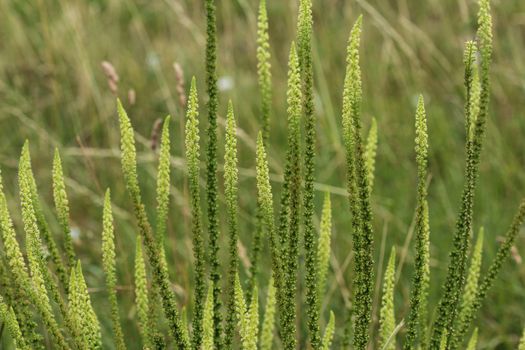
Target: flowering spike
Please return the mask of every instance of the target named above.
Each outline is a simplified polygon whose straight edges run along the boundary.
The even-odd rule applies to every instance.
[[[224,163],[224,182],[228,221],[229,237],[229,261],[228,284],[228,292],[227,311],[224,342],[224,346],[228,348],[232,346],[235,327],[235,300],[234,296],[235,280],[238,269],[238,254],[237,250],[238,232],[238,219],[237,215],[238,199],[237,191],[238,183],[237,154],[236,125],[232,101],[229,102],[227,117],[225,150]]]
[[[29,148],[29,142],[26,140],[22,149],[22,153],[20,159],[20,167],[27,181],[28,191],[30,197],[29,199],[33,208],[34,214],[38,229],[39,229],[43,239],[49,252],[60,281],[64,287],[68,284],[66,271],[56,244],[52,236],[42,209],[40,202],[36,183],[32,169]]]
[[[510,227],[506,233],[504,242],[500,246],[493,261],[483,279],[482,278],[476,291],[476,295],[473,301],[470,314],[466,315],[464,323],[459,325],[457,332],[458,339],[462,339],[466,333],[477,311],[479,310],[486,295],[494,283],[494,281],[501,270],[503,264],[509,256],[517,236],[525,220],[525,200],[522,200],[517,213],[515,215]]]
[[[525,329],[524,329],[522,337],[520,341],[518,350],[525,350]]]
[[[236,315],[238,322],[240,337],[241,335],[242,348],[248,350],[257,350],[257,337],[253,335],[253,328],[251,324],[250,324],[253,320],[251,314],[252,306],[248,309],[245,301],[243,291],[240,282],[238,274],[236,274],[235,283],[235,288],[234,292],[235,300]],[[256,288],[253,295],[252,302],[256,302]]]
[[[465,323],[466,320],[471,312],[479,283],[480,272],[481,268],[484,231],[481,227],[476,244],[472,253],[470,268],[469,268],[466,282],[462,298],[460,309],[458,316],[458,329],[468,328],[470,325]],[[452,348],[455,348],[461,340],[457,338],[453,329]]]
[[[302,87],[303,109],[305,124],[304,179],[304,193],[303,202],[305,261],[305,272],[307,321],[311,346],[315,350],[321,347],[321,334],[319,325],[320,303],[319,299],[318,270],[319,266],[318,259],[318,245],[316,231],[313,220],[314,212],[314,196],[316,129],[316,120],[314,112],[313,83],[313,69],[311,43],[312,39],[312,0],[301,0],[299,6],[298,31],[297,38],[302,81]]]
[[[14,280],[12,281],[16,287],[16,298],[20,303],[18,314],[21,329],[28,344],[38,349],[41,338],[36,330],[36,325],[32,320],[32,315],[28,304],[33,301],[35,294],[30,282],[27,268],[19,245],[16,236],[8,209],[7,202],[3,189],[3,184],[1,174],[0,175],[0,229],[4,251],[7,263]],[[37,304],[40,314],[43,310],[38,307],[41,306]]]
[[[371,124],[367,139],[365,151],[365,157],[369,190],[371,192],[372,192],[374,181],[375,163],[377,150],[378,136],[377,126],[377,122],[375,118],[373,118]]]
[[[32,284],[30,293],[33,293],[43,317],[45,323],[59,346],[65,346],[64,339],[59,329],[53,314],[49,297],[47,293],[49,289],[54,299],[59,305],[62,316],[66,317],[66,307],[55,282],[52,278],[49,271],[44,257],[37,218],[34,206],[34,185],[30,165],[28,143],[26,142],[22,151],[19,168],[19,182],[20,196],[22,211],[22,219],[26,236],[26,248],[28,260],[28,264],[31,277],[29,284]]]
[[[0,296],[0,320],[5,324],[8,331],[11,337],[14,340],[16,349],[29,350],[31,349],[26,343],[25,339],[24,339],[18,322],[16,316],[12,307],[8,307],[4,302],[2,296]]]
[[[478,175],[480,158],[486,126],[486,121],[488,114],[488,105],[490,97],[490,87],[489,74],[492,52],[492,24],[489,0],[479,0],[480,9],[478,15],[478,43],[481,59],[481,89],[479,101],[479,113],[476,119],[472,139],[467,138],[466,155],[465,183],[463,189],[460,212],[456,224],[456,230],[453,243],[453,248],[450,254],[450,261],[444,285],[444,291],[438,306],[436,319],[431,343],[432,347],[437,347],[442,338],[443,329],[456,329],[455,324],[458,304],[465,280],[465,274],[470,233],[472,229],[474,198]],[[470,111],[469,107],[472,103],[471,94],[467,94],[468,98],[466,112]],[[447,345],[449,345],[450,331],[447,336]],[[467,79],[466,86],[470,84]],[[468,72],[464,75],[468,77]]]
[[[269,281],[265,309],[264,314],[264,318],[261,331],[260,344],[260,350],[271,350],[272,348],[274,333],[275,324],[276,298],[276,290],[273,277],[273,273]]]
[[[272,280],[276,289],[276,297],[279,307],[283,301],[282,294],[284,289],[283,286],[284,272],[282,250],[279,240],[276,233],[274,218],[273,200],[272,189],[269,178],[269,171],[267,157],[262,134],[260,131],[257,138],[256,157],[256,174],[257,196],[258,204],[261,209],[263,222],[269,235],[269,240],[272,268]]]
[[[164,243],[166,233],[166,223],[169,211],[170,187],[170,132],[169,130],[170,116],[167,116],[164,121],[161,138],[160,154],[157,175],[157,189],[156,194],[157,198],[156,229],[156,233],[159,246],[159,250],[162,256],[161,261],[167,270],[167,265],[166,261]]]
[[[322,340],[321,349],[324,350],[330,350],[335,330],[335,316],[333,311],[330,311],[330,316],[329,321],[325,329],[325,332]]]
[[[395,247],[392,247],[388,264],[384,276],[382,300],[380,314],[379,349],[392,350],[396,349],[395,341],[391,341],[388,343],[390,336],[394,333],[395,325],[394,298],[395,276],[395,262],[396,252]]]
[[[407,323],[407,332],[404,349],[415,349],[415,344],[419,338],[420,344],[425,344],[426,340],[426,312],[429,284],[430,267],[429,266],[429,233],[430,230],[429,225],[426,182],[427,174],[428,152],[428,141],[426,116],[423,96],[420,96],[418,102],[415,125],[416,132],[415,141],[415,145],[416,161],[418,169],[417,203],[416,216],[416,245],[415,270],[411,292],[410,305],[410,310]]]
[[[152,271],[153,282],[159,290],[165,315],[172,334],[178,347],[184,350],[189,348],[189,342],[183,329],[182,324],[176,305],[175,296],[171,288],[168,272],[162,262],[162,256],[158,248],[158,244],[148,219],[141,197],[137,174],[136,153],[134,137],[134,132],[129,118],[120,101],[116,100],[120,123],[122,156],[121,157],[121,164],[124,175],[127,190],[132,200],[136,219],[137,219],[140,233],[144,241],[145,248]]]
[[[261,117],[263,137],[264,141],[267,142],[269,138],[270,130],[270,117],[272,94],[271,77],[271,66],[270,59],[271,59],[268,28],[268,19],[266,5],[266,0],[260,0],[257,27],[257,68],[261,102]]]
[[[120,321],[118,304],[116,290],[116,285],[117,281],[115,263],[115,250],[113,217],[111,205],[110,191],[108,188],[105,195],[103,214],[102,250],[103,267],[106,277],[106,281],[111,307],[111,317],[115,339],[116,349],[121,350],[126,348],[121,327]]]
[[[288,105],[287,111],[288,117],[288,132],[287,155],[285,176],[285,180],[289,185],[289,195],[288,208],[281,208],[281,211],[286,210],[288,221],[287,230],[279,232],[286,238],[285,254],[286,262],[283,266],[288,267],[285,271],[284,294],[284,305],[282,309],[281,326],[283,334],[283,343],[284,349],[290,350],[296,348],[296,339],[295,335],[296,331],[295,321],[296,315],[296,299],[298,256],[299,226],[300,222],[301,181],[300,156],[299,150],[300,136],[300,127],[299,122],[301,115],[301,104],[302,100],[300,76],[298,56],[295,48],[295,44],[292,43],[289,60],[289,65],[287,99]]]
[[[219,248],[218,195],[217,158],[217,128],[218,94],[217,77],[216,66],[217,56],[216,11],[215,0],[206,0],[206,22],[207,30],[205,60],[206,62],[206,85],[208,97],[208,119],[206,157],[206,192],[209,246],[210,279],[213,285],[214,301],[214,344],[219,350],[222,346],[222,333],[221,296],[219,262],[218,254]],[[194,341],[194,349],[198,350],[197,344]]]
[[[478,328],[475,328],[469,341],[467,346],[466,350],[476,350],[478,338]],[[523,350],[521,349],[520,349],[518,350]]]
[[[325,195],[321,219],[319,240],[318,245],[318,286],[319,300],[323,299],[324,292],[326,288],[326,277],[329,266],[329,260],[331,252],[331,247],[332,215],[330,195],[327,191]]]
[[[76,259],[76,256],[74,251],[69,222],[69,204],[65,185],[61,159],[58,149],[55,149],[53,164],[53,195],[59,223],[62,229],[65,241],[65,250],[67,257],[67,262],[68,270],[72,268]]]
[[[136,242],[135,265],[135,295],[140,328],[145,348],[152,348],[153,343],[152,334],[150,327],[149,316],[148,318],[149,305],[147,281],[146,270],[142,249],[142,245],[140,236],[137,236]]]
[[[348,188],[354,228],[353,239],[356,258],[354,276],[354,311],[355,315],[353,323],[354,335],[353,341],[355,350],[366,350],[369,338],[368,330],[371,320],[373,272],[373,239],[372,216],[364,146],[361,135],[361,102],[362,98],[361,73],[359,62],[360,32],[361,34],[362,17],[360,16],[354,25],[350,34],[347,52],[347,67],[344,86],[343,99],[343,135],[347,156],[347,166]]]
[[[202,340],[202,322],[205,299],[204,263],[205,261],[202,231],[201,217],[199,176],[200,168],[200,159],[198,108],[198,97],[195,77],[193,77],[191,84],[186,121],[186,138],[185,142],[187,166],[188,166],[190,198],[192,219],[192,229],[193,249],[195,264],[194,314],[193,323],[193,347],[197,349],[201,346]]]
[[[71,271],[71,279],[69,295],[69,319],[73,326],[75,337],[75,341],[81,348],[94,349],[102,349],[100,325],[96,315],[93,310],[85,281],[83,275],[80,260],[75,267]]]
[[[207,296],[204,309],[203,322],[203,331],[202,350],[214,350],[213,343],[213,335],[214,331],[213,324],[213,288],[208,288]]]

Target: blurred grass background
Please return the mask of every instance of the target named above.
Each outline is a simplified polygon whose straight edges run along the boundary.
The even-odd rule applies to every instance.
[[[172,114],[172,202],[167,245],[172,277],[181,305],[189,305],[192,260],[183,146],[184,112],[180,105],[173,62],[178,62],[184,71],[186,86],[195,74],[203,107],[205,99],[204,68],[205,25],[203,0],[38,0],[32,1],[0,0],[0,165],[15,221],[19,225],[16,172],[19,152],[25,139],[30,139],[35,175],[51,221],[54,214],[51,192],[51,165],[54,146],[60,149],[64,163],[76,249],[82,261],[106,340],[110,338],[110,323],[101,263],[101,205],[105,188],[112,188],[115,213],[121,308],[126,337],[139,348],[133,303],[133,259],[136,230],[123,184],[119,158],[119,136],[115,100],[101,68],[101,61],[111,61],[120,77],[117,94],[124,101],[138,134],[139,166],[145,201],[153,209],[157,157],[150,147],[150,135],[156,119]],[[430,305],[436,305],[445,273],[463,181],[464,145],[462,44],[475,35],[477,6],[474,0],[383,1],[379,0],[314,0],[315,35],[314,39],[315,101],[318,120],[317,185],[317,214],[321,214],[322,191],[332,191],[334,214],[333,253],[327,298],[323,305],[325,321],[329,309],[335,309],[338,328],[335,344],[339,344],[346,315],[345,310],[351,282],[351,231],[345,187],[344,151],[339,127],[346,41],[351,26],[359,14],[364,14],[362,57],[365,125],[375,116],[379,127],[379,142],[373,199],[375,219],[377,275],[382,274],[385,249],[397,244],[401,262],[396,297],[398,321],[405,316],[412,270],[411,230],[415,204],[416,176],[413,146],[415,100],[420,92],[426,97],[430,138],[430,196],[432,272]],[[493,0],[495,44],[490,115],[475,209],[475,231],[482,225],[486,228],[484,267],[488,266],[525,190],[525,60],[525,2],[517,0]],[[227,99],[233,99],[239,127],[240,147],[241,259],[245,273],[254,225],[255,202],[254,163],[254,140],[259,128],[255,49],[257,1],[253,0],[218,1],[220,102],[220,141],[222,137]],[[525,323],[525,268],[518,256],[525,253],[525,236],[519,236],[515,256],[507,264],[477,321],[481,331],[480,349],[513,349]],[[268,1],[274,90],[269,155],[277,192],[283,167],[286,131],[285,90],[288,48],[295,35],[296,1]],[[203,108],[201,128],[203,142],[206,124]],[[137,95],[133,105],[128,97],[129,89]],[[267,270],[260,280],[266,286]]]

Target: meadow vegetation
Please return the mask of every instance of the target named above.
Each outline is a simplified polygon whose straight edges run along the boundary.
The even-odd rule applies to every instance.
[[[520,232],[525,216],[523,160],[521,136],[525,131],[520,102],[524,84],[518,58],[523,51],[524,4],[454,1],[391,5],[358,0],[351,4],[328,0],[323,6],[310,0],[286,2],[218,2],[207,0],[147,4],[132,1],[54,2],[1,2],[2,22],[0,105],[1,148],[0,217],[0,347],[27,349],[57,348],[298,349],[430,349],[523,348],[525,273],[519,252],[525,241]]]

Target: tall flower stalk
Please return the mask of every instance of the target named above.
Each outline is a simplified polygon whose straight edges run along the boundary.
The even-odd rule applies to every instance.
[[[228,296],[226,321],[224,343],[224,347],[231,348],[233,342],[235,326],[235,281],[238,271],[238,253],[237,249],[238,235],[238,216],[237,211],[238,205],[238,183],[237,152],[236,125],[232,101],[230,101],[228,107],[226,131],[226,137],[224,163],[224,182],[227,212],[227,217],[229,233],[229,259],[228,282]]]
[[[220,277],[218,255],[219,248],[218,244],[219,234],[218,211],[218,190],[217,167],[217,127],[218,95],[216,65],[217,56],[216,21],[216,13],[215,0],[206,0],[206,30],[207,34],[206,43],[205,65],[206,71],[206,85],[208,97],[208,115],[206,171],[206,189],[209,249],[210,276],[213,288],[214,314],[214,343],[217,348],[222,348],[222,326]]]
[[[481,62],[480,66],[481,70],[481,89],[479,101],[479,113],[475,118],[472,138],[467,137],[466,150],[466,158],[465,181],[459,215],[456,223],[456,227],[447,275],[444,285],[444,291],[438,307],[434,330],[431,342],[432,347],[437,347],[441,340],[444,329],[454,329],[458,303],[465,281],[465,272],[470,233],[472,229],[474,198],[478,175],[479,162],[481,154],[487,116],[490,93],[490,80],[489,73],[492,56],[492,23],[489,0],[480,0],[480,9],[478,15],[478,44]],[[473,119],[470,115],[472,100],[472,74],[475,49],[475,45],[471,42],[466,44],[465,75],[465,84],[467,92],[467,100],[465,110],[466,115],[467,131]],[[447,336],[447,346],[449,343],[451,332]]]
[[[127,189],[133,203],[133,207],[145,248],[149,263],[152,269],[152,274],[153,280],[159,289],[159,293],[161,298],[164,311],[169,327],[177,345],[181,349],[189,349],[189,342],[183,329],[182,323],[177,308],[174,294],[170,286],[168,271],[163,267],[162,258],[157,240],[150,225],[141,196],[138,179],[134,133],[130,120],[120,101],[117,104],[120,122],[121,140],[121,148],[122,152],[121,163]]]
[[[292,42],[289,59],[289,65],[287,99],[288,105],[287,112],[288,116],[287,167],[290,171],[284,176],[289,175],[287,181],[289,185],[288,219],[287,231],[279,233],[287,238],[284,253],[286,263],[282,266],[285,267],[283,288],[284,294],[284,304],[281,315],[281,326],[283,334],[283,348],[290,350],[296,348],[296,300],[298,257],[298,247],[300,223],[301,179],[301,172],[299,148],[300,146],[300,124],[302,96],[301,91],[300,71],[299,62],[295,46]]]
[[[193,322],[193,347],[198,350],[202,343],[202,321],[204,309],[205,297],[205,258],[201,219],[200,194],[199,176],[200,170],[200,158],[198,108],[198,97],[195,77],[193,78],[191,85],[188,105],[185,138],[186,156],[189,178],[190,201],[192,218],[192,229],[193,249],[195,261],[194,315]]]
[[[111,319],[114,333],[115,345],[118,350],[126,349],[124,338],[120,322],[119,310],[116,291],[116,286],[117,280],[116,273],[114,232],[113,217],[111,203],[110,190],[108,189],[105,194],[103,214],[102,250],[103,267],[106,277],[106,283],[108,291],[109,299],[111,306]]]
[[[351,31],[347,52],[347,69],[345,79],[343,97],[343,134],[346,148],[348,187],[354,232],[353,233],[353,248],[355,253],[354,278],[353,282],[354,290],[354,304],[353,309],[354,315],[353,326],[354,336],[353,341],[355,350],[366,349],[369,339],[369,327],[371,320],[373,282],[373,239],[372,216],[365,153],[365,148],[362,141],[361,132],[361,102],[362,98],[361,73],[359,62],[359,49],[362,18],[360,16]]]
[[[426,337],[426,312],[428,293],[430,274],[430,267],[429,224],[426,182],[427,174],[428,152],[428,141],[426,116],[423,96],[420,95],[416,113],[416,131],[415,144],[416,160],[418,171],[417,199],[416,220],[416,242],[415,271],[412,284],[410,303],[410,310],[407,323],[407,328],[406,339],[404,345],[404,349],[415,349],[418,341],[423,347],[426,346],[425,335]]]
[[[65,244],[64,246],[67,258],[67,266],[69,270],[74,267],[76,256],[74,250],[69,221],[69,203],[66,190],[61,159],[58,149],[55,149],[53,164],[53,196],[57,213],[57,217],[64,236]]]
[[[380,312],[379,343],[379,349],[392,350],[396,349],[395,341],[388,342],[395,329],[394,293],[395,283],[395,267],[396,251],[394,246],[392,248],[386,271],[383,280],[382,299]]]
[[[312,0],[301,0],[300,3],[297,34],[299,63],[301,71],[302,85],[303,111],[305,123],[304,182],[303,211],[304,228],[306,296],[309,335],[312,348],[316,350],[321,347],[321,338],[319,324],[320,304],[319,299],[317,237],[313,221],[314,209],[315,150],[316,142],[316,121],[314,112],[313,89],[313,68],[311,47],[312,35]]]

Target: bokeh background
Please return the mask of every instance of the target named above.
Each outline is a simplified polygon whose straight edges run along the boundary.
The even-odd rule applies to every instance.
[[[15,223],[20,228],[16,173],[19,153],[24,140],[30,139],[34,170],[49,219],[56,229],[51,192],[51,168],[53,149],[58,146],[64,162],[76,251],[81,259],[105,338],[109,339],[110,325],[101,261],[101,207],[104,190],[111,187],[116,220],[118,282],[124,330],[130,345],[140,348],[133,304],[133,264],[136,229],[120,168],[119,134],[115,96],[122,98],[137,132],[140,174],[146,204],[154,208],[157,155],[151,147],[151,135],[156,120],[168,114],[172,115],[172,197],[167,244],[170,271],[181,305],[190,305],[192,273],[191,243],[183,142],[184,111],[177,88],[181,83],[173,66],[176,61],[184,71],[183,88],[187,91],[190,78],[196,75],[202,107],[206,101],[204,75],[205,16],[203,0],[0,0],[0,166]],[[391,244],[398,247],[397,322],[406,315],[413,258],[412,232],[416,193],[416,173],[413,147],[415,102],[420,92],[426,97],[430,146],[431,305],[436,306],[446,268],[463,181],[465,131],[462,54],[463,43],[475,36],[477,5],[474,0],[351,0],[314,0],[315,35],[313,45],[317,126],[316,221],[319,215],[324,191],[332,192],[334,224],[329,290],[323,306],[325,323],[329,309],[335,309],[337,326],[335,345],[340,344],[352,272],[350,217],[347,204],[340,116],[346,42],[351,26],[359,14],[363,14],[364,24],[361,55],[364,93],[363,117],[366,128],[375,116],[380,131],[373,199],[375,230],[376,275],[381,276]],[[492,98],[485,146],[482,157],[475,210],[475,232],[483,225],[486,232],[483,265],[485,271],[525,191],[525,2],[518,0],[493,0],[494,62],[492,73]],[[259,126],[259,98],[256,73],[256,24],[258,1],[254,0],[218,1],[218,70],[220,91],[219,140],[223,139],[226,102],[232,98],[238,122],[240,143],[241,273],[245,276],[255,219],[254,145]],[[507,263],[476,322],[480,329],[480,349],[514,349],[525,323],[525,267],[520,254],[525,255],[525,234],[519,236],[513,256]],[[295,36],[297,1],[268,1],[274,91],[269,152],[273,184],[278,196],[283,167],[286,131],[285,92],[288,49]],[[108,60],[119,75],[117,90],[114,94],[100,64]],[[201,114],[201,132],[207,126],[204,107]],[[260,279],[264,287],[269,274],[266,270]],[[222,235],[222,246],[226,248],[226,236]],[[220,220],[223,233],[227,222]],[[376,310],[379,293],[374,293]],[[104,348],[112,349],[110,340]]]

